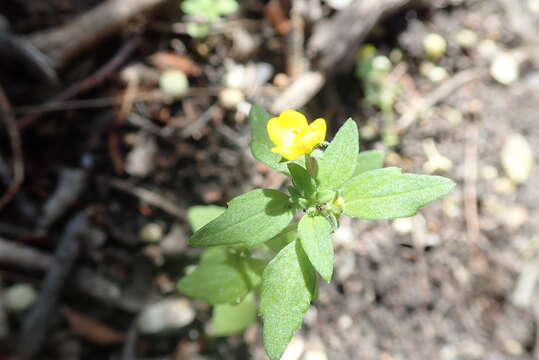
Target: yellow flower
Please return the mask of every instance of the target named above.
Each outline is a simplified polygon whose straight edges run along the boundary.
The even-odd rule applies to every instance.
[[[267,130],[270,138],[276,146],[272,148],[272,152],[279,154],[288,160],[292,160],[296,159],[302,155],[307,154],[313,151],[314,147],[324,141],[326,133],[326,124],[325,120],[321,118],[317,119],[309,125],[306,118],[303,114],[294,110],[285,110],[277,117],[271,118],[267,125]]]

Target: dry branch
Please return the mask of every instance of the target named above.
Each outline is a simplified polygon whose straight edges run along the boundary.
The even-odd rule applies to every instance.
[[[44,53],[49,56],[51,65],[56,68],[62,67],[68,61],[82,52],[90,48],[110,35],[118,31],[130,20],[135,16],[148,11],[160,5],[164,4],[167,0],[109,0],[77,18],[72,22],[61,27],[33,34],[29,38],[30,42]]]
[[[43,282],[40,293],[35,305],[30,311],[24,320],[20,334],[19,333],[18,351],[23,359],[32,358],[40,351],[46,340],[49,328],[49,321],[53,310],[57,304],[62,290],[66,282],[68,275],[72,269],[81,247],[81,242],[84,236],[88,234],[91,229],[88,212],[81,212],[71,219],[62,235],[45,279]]]
[[[378,22],[387,17],[408,6],[421,5],[421,1],[413,0],[385,0],[373,1],[355,0],[347,7],[335,14],[330,20],[320,23],[315,27],[314,32],[308,44],[308,55],[315,60],[316,67],[325,72],[336,72],[347,71],[355,61],[357,52],[362,42]]]
[[[347,7],[339,11],[328,20],[322,21],[316,25],[313,33],[307,45],[307,56],[311,59],[313,71],[301,74],[270,106],[271,112],[277,112],[290,108],[299,108],[308,103],[319,91],[324,86],[327,77],[335,73],[348,71],[355,61],[358,50],[362,42],[376,24],[388,16],[408,6],[417,5],[422,5],[422,1],[416,0],[383,0],[373,1],[355,0]]]

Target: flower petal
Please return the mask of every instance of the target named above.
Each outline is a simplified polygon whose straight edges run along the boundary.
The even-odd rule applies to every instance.
[[[294,160],[304,154],[304,153],[300,151],[301,150],[296,147],[287,147],[281,146],[283,147],[273,147],[271,151],[280,155],[286,159],[289,160]]]
[[[273,143],[278,147],[283,146],[292,146],[298,134],[302,132],[308,125],[307,120],[304,115],[294,110],[284,110],[279,116],[270,119],[267,125],[268,134]]]
[[[324,119],[320,118],[314,121],[298,135],[297,144],[306,149],[309,149],[308,152],[312,151],[314,147],[324,141],[326,134],[326,123]]]

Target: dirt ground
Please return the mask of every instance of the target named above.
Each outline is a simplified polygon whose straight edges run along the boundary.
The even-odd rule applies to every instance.
[[[0,3],[0,12],[11,29],[0,28],[0,167],[0,193],[10,198],[0,208],[0,296],[0,359],[264,359],[260,321],[241,335],[218,339],[207,336],[210,306],[184,298],[175,285],[187,266],[196,263],[199,250],[186,246],[190,231],[185,212],[191,205],[221,204],[254,187],[286,188],[285,177],[256,162],[249,153],[249,129],[246,119],[250,103],[256,102],[275,110],[282,104],[298,105],[310,118],[325,117],[332,132],[350,116],[361,127],[361,150],[385,149],[386,165],[399,166],[409,172],[438,174],[454,179],[458,185],[451,194],[429,205],[412,219],[393,221],[358,221],[345,218],[335,235],[335,279],[331,284],[321,283],[319,296],[283,358],[287,360],[510,359],[539,359],[539,287],[539,197],[537,165],[522,177],[509,171],[504,156],[519,170],[526,169],[526,145],[539,158],[539,39],[539,3],[532,0],[445,0],[425,2],[386,0],[378,2],[391,8],[371,16],[376,20],[331,70],[323,62],[333,50],[313,51],[312,38],[319,34],[318,27],[343,13],[320,1],[240,1],[240,10],[217,24],[208,38],[194,39],[185,32],[185,21],[178,2],[155,1],[110,29],[90,36],[87,46],[84,33],[72,32],[74,40],[52,41],[51,29],[57,29],[111,1],[58,0],[24,2],[5,0]],[[397,48],[402,51],[390,78],[398,87],[393,113],[400,143],[390,148],[382,141],[383,114],[374,106],[365,103],[361,82],[344,59],[355,56],[360,43],[373,43],[384,56]],[[145,311],[167,299],[181,299],[171,308],[181,325],[166,329],[167,314],[150,324],[166,331],[142,331],[136,326]],[[169,68],[187,73],[190,89],[182,98],[169,98],[159,86],[160,75]],[[493,77],[492,64],[502,55],[510,57],[520,71],[514,80],[504,84]],[[37,298],[19,312],[2,296],[20,284],[35,290]],[[428,33],[437,33],[447,40],[447,50],[439,59],[428,60],[422,43]],[[41,67],[37,58],[17,49],[30,42],[52,61]],[[445,70],[443,78],[433,79],[425,69],[428,61]],[[524,139],[525,148],[514,150],[507,144],[513,139]],[[16,181],[17,166],[25,166],[19,186]],[[73,247],[68,239],[83,234],[83,240]],[[305,77],[307,73],[323,75],[322,82]],[[239,91],[230,84],[243,78]],[[19,155],[16,138],[22,141]]]

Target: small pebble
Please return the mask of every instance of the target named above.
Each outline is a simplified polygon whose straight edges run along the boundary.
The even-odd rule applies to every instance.
[[[331,7],[336,10],[340,10],[343,9],[348,6],[352,3],[352,0],[325,0],[326,3]]]
[[[181,298],[174,299],[166,299],[147,306],[143,311],[138,321],[138,325],[141,332],[145,334],[156,334],[165,331],[179,329],[191,323],[195,317],[195,312],[187,299]]]
[[[500,51],[500,49],[498,45],[493,40],[487,39],[479,43],[478,48],[478,52],[481,57],[488,60],[492,58],[496,53]]]
[[[219,94],[219,101],[222,106],[227,109],[235,109],[240,103],[244,101],[245,97],[242,91],[238,89],[234,88],[224,88]]]
[[[325,352],[321,350],[308,350],[305,354],[303,358],[305,360],[328,360],[328,358]]]
[[[539,0],[527,0],[527,5],[530,10],[537,15],[539,15]]]
[[[472,48],[476,46],[478,42],[478,38],[477,34],[473,31],[468,29],[463,29],[456,34],[456,40],[459,45],[463,48],[468,49]]]
[[[445,39],[439,34],[435,33],[427,34],[423,40],[423,45],[425,52],[429,58],[434,60],[439,58],[443,56],[447,49],[447,43]]]
[[[299,360],[301,356],[303,353],[305,346],[305,342],[301,336],[299,335],[295,335],[290,342],[287,347],[281,358],[281,360]]]
[[[224,79],[224,86],[227,88],[244,89],[247,85],[247,73],[246,69],[244,65],[235,65],[225,74]]]
[[[508,207],[504,210],[502,215],[500,219],[505,226],[511,230],[515,230],[522,226],[522,225],[526,223],[529,217],[528,210],[524,206],[520,205],[513,205]]]
[[[154,222],[152,223],[148,223],[143,226],[140,230],[139,233],[139,238],[145,242],[150,243],[154,243],[160,241],[163,236],[163,226],[160,224]]]
[[[413,223],[411,218],[398,218],[400,219],[395,219],[392,224],[393,229],[399,234],[402,235],[406,235],[411,233],[413,227]]]
[[[504,85],[509,85],[513,83],[518,80],[519,76],[519,65],[517,61],[511,54],[507,53],[503,53],[496,56],[490,67],[490,73],[493,78],[500,83]]]
[[[513,181],[506,177],[502,177],[497,179],[494,181],[494,191],[499,194],[510,194],[514,192],[515,190],[515,185]]]
[[[446,69],[440,66],[435,65],[429,62],[425,62],[420,65],[420,73],[434,83],[438,83],[444,80],[448,77],[448,74]]]
[[[518,133],[514,133],[509,135],[506,139],[501,152],[501,159],[502,165],[508,176],[512,180],[517,183],[524,183],[528,178],[534,163],[533,153],[531,147],[525,137]]]
[[[481,177],[485,180],[494,180],[498,178],[498,172],[497,168],[491,165],[486,165],[482,167],[481,167],[479,171]]]
[[[189,84],[187,76],[182,71],[176,70],[167,70],[162,73],[160,77],[159,83],[160,87],[164,94],[173,98],[179,98],[187,94],[189,90]]]
[[[20,283],[11,286],[5,290],[4,297],[5,306],[8,311],[15,313],[19,313],[23,312],[31,307],[36,300],[37,294],[34,288],[28,284]]]

